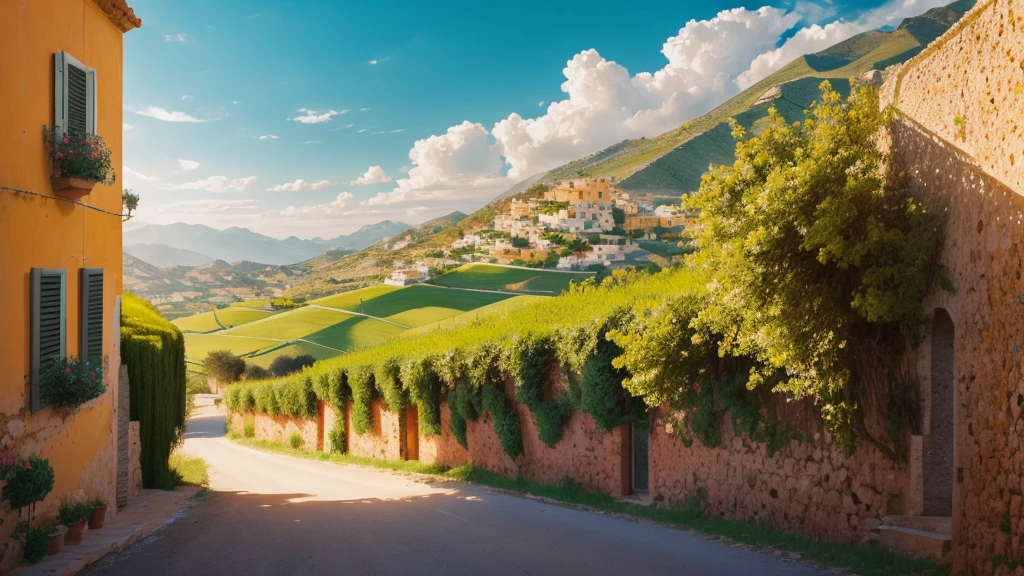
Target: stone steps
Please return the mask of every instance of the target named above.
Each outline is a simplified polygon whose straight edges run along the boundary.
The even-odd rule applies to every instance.
[[[914,557],[929,557],[944,562],[950,562],[952,548],[951,519],[943,517],[888,516],[883,518],[882,523],[877,529],[877,539],[887,547]]]
[[[913,529],[921,531],[938,533],[947,535],[951,535],[951,517],[921,516],[887,516],[882,519],[882,526],[893,526]]]

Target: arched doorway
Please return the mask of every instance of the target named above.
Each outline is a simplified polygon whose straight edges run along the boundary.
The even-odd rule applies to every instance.
[[[945,309],[936,309],[933,317],[931,340],[931,383],[929,428],[924,439],[924,515],[948,517],[952,515],[954,466],[954,323]]]

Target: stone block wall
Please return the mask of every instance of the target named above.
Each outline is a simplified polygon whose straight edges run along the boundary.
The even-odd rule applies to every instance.
[[[1024,451],[1024,233],[1024,197],[991,175],[968,154],[909,119],[898,124],[892,135],[895,168],[907,174],[912,193],[934,212],[944,216],[944,242],[941,262],[953,290],[938,289],[924,302],[927,314],[944,309],[953,322],[953,423],[954,427],[953,518],[954,574],[1000,575],[1015,574],[1001,561],[1024,562]],[[923,415],[931,414],[931,336],[927,330],[917,368],[922,382]],[[928,482],[926,467],[916,482]]]
[[[129,478],[127,503],[129,503],[137,497],[143,490],[143,479],[141,465],[141,452],[140,421],[130,421],[129,426]]]
[[[969,154],[987,173],[1020,190],[1024,190],[1024,56],[1024,8],[1014,0],[982,0],[960,22],[900,70],[895,87],[896,106],[928,129]]]
[[[372,428],[361,436],[355,432],[351,415],[352,411],[352,403],[346,403],[346,418],[348,449],[348,453],[354,456],[390,460],[401,460],[404,456],[404,424],[402,415],[395,414],[386,410],[379,399],[372,402]]]
[[[811,442],[791,441],[769,457],[766,445],[735,433],[727,418],[722,429],[722,445],[710,449],[696,441],[687,448],[666,420],[659,418],[650,432],[650,495],[673,504],[682,504],[691,498],[699,498],[705,513],[729,519],[769,525],[787,532],[804,534],[825,541],[858,541],[886,515],[904,513],[903,495],[908,483],[907,468],[893,462],[872,446],[862,442],[849,459],[821,433]]]
[[[469,451],[460,445],[451,430],[451,413],[446,403],[441,406],[441,434],[436,436],[419,436],[419,461],[456,467],[470,460],[476,461],[471,456]],[[475,423],[469,423],[471,428]],[[472,433],[467,432],[467,437]]]
[[[302,450],[313,451],[318,450],[318,421],[314,419],[305,419],[286,416],[272,416],[260,413],[255,413],[254,423],[255,439],[288,444],[293,433],[298,433],[302,439]]]

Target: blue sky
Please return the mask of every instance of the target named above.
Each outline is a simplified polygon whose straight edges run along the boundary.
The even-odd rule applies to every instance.
[[[657,135],[709,109],[802,54],[817,51],[864,30],[892,24],[946,1],[918,0],[759,3],[654,1],[629,4],[618,2],[339,2],[335,0],[255,1],[227,0],[133,0],[131,4],[145,24],[125,36],[124,184],[143,196],[138,220],[159,223],[186,221],[219,227],[242,226],[273,236],[334,236],[383,219],[419,222],[458,208],[468,212],[524,178],[626,138]]]

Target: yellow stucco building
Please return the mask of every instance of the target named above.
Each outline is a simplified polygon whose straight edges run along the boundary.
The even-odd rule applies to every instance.
[[[560,182],[558,186],[545,193],[545,200],[559,202],[566,202],[571,205],[576,203],[599,204],[612,204],[617,190],[613,187],[610,178],[581,178],[568,180]]]
[[[108,515],[116,514],[119,452],[124,452],[124,443],[118,444],[119,301],[122,289],[122,246],[121,215],[123,34],[142,24],[124,0],[5,0],[0,3],[0,240],[0,415],[0,436],[22,456],[34,453],[49,460],[55,472],[55,488],[36,510],[37,519],[52,519],[61,496],[101,497],[110,503]],[[54,126],[63,131],[80,127],[103,138],[111,153],[111,164],[117,176],[111,185],[98,184],[85,196],[56,193],[44,130]],[[41,407],[38,392],[40,370],[57,356],[102,357],[108,365],[102,378],[107,389],[101,396],[75,408]],[[18,560],[16,551],[6,543],[1,550],[0,572]],[[2,510],[8,515],[0,526],[0,541],[7,543],[15,523],[5,504]]]

